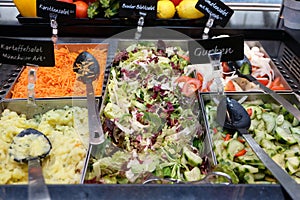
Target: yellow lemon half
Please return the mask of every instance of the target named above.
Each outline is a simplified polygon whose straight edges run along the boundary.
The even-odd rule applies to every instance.
[[[169,0],[161,0],[157,2],[157,18],[162,19],[168,19],[173,18],[176,12],[176,9],[173,3]]]
[[[199,0],[184,0],[180,2],[178,6],[176,6],[177,13],[180,18],[185,19],[196,19],[200,18],[204,16],[204,14],[195,8],[195,6],[198,1]]]
[[[24,17],[35,17],[37,16],[36,9],[36,0],[13,0],[14,3],[20,14]]]

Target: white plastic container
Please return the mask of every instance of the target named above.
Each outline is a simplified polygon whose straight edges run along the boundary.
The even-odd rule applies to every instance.
[[[284,0],[283,16],[284,18],[284,26],[288,28],[295,29],[300,29],[300,1],[292,0]]]

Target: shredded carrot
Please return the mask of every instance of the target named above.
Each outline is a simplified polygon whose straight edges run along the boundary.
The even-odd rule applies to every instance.
[[[76,74],[73,70],[73,64],[78,54],[84,50],[83,48],[77,52],[70,52],[67,46],[58,49],[54,49],[55,61],[56,66],[52,67],[38,67],[36,75],[37,78],[35,86],[35,97],[61,97],[78,96],[82,96],[86,95],[86,88],[84,84],[76,79]],[[101,73],[98,79],[93,83],[95,90],[95,95],[102,95],[102,85],[104,77],[106,63],[107,53],[107,48],[96,48],[94,49],[90,48],[85,50],[93,54],[98,61],[101,69],[100,70]],[[17,80],[11,92],[12,96],[11,98],[27,98],[28,74],[29,68],[27,65],[24,69]]]

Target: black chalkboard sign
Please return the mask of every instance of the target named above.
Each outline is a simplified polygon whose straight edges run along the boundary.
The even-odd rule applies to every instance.
[[[214,23],[223,27],[225,27],[232,15],[233,15],[234,11],[228,6],[221,1],[219,0],[199,0],[196,5],[195,8],[199,10],[201,12],[205,14],[205,16],[214,18]]]
[[[192,64],[196,64],[209,63],[208,53],[211,51],[222,51],[222,54],[221,61],[229,61],[242,60],[244,57],[244,36],[240,35],[235,35],[237,36],[223,37],[213,39],[197,40],[195,41],[197,42],[189,42],[188,47],[189,45],[190,59]]]
[[[10,38],[0,37],[0,63],[7,64],[22,65],[26,65],[31,64],[41,66],[51,66],[51,67],[55,66],[54,51],[54,45],[52,41],[43,41],[18,39]]]
[[[76,6],[75,4],[57,1],[41,0],[36,0],[37,12],[37,16],[49,19],[50,17],[50,13],[59,16],[58,18],[75,18],[76,16]]]
[[[157,10],[157,0],[133,0],[135,1],[129,0],[120,0],[119,7],[119,16],[121,17],[136,18],[140,16],[139,13],[140,12],[147,13],[146,18],[150,19],[154,19],[156,18]]]

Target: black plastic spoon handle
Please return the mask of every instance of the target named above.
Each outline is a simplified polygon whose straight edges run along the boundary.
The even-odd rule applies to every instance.
[[[300,111],[295,107],[288,101],[284,98],[269,88],[259,82],[256,78],[251,75],[243,75],[246,79],[250,81],[259,86],[262,90],[270,95],[279,103],[285,108],[295,117],[300,121]]]
[[[239,129],[238,131],[240,132],[246,141],[258,157],[262,162],[278,181],[292,199],[300,199],[300,184],[296,184],[298,183],[287,173],[271,158],[268,155],[256,142],[253,138],[248,132],[247,130],[243,129]]]

